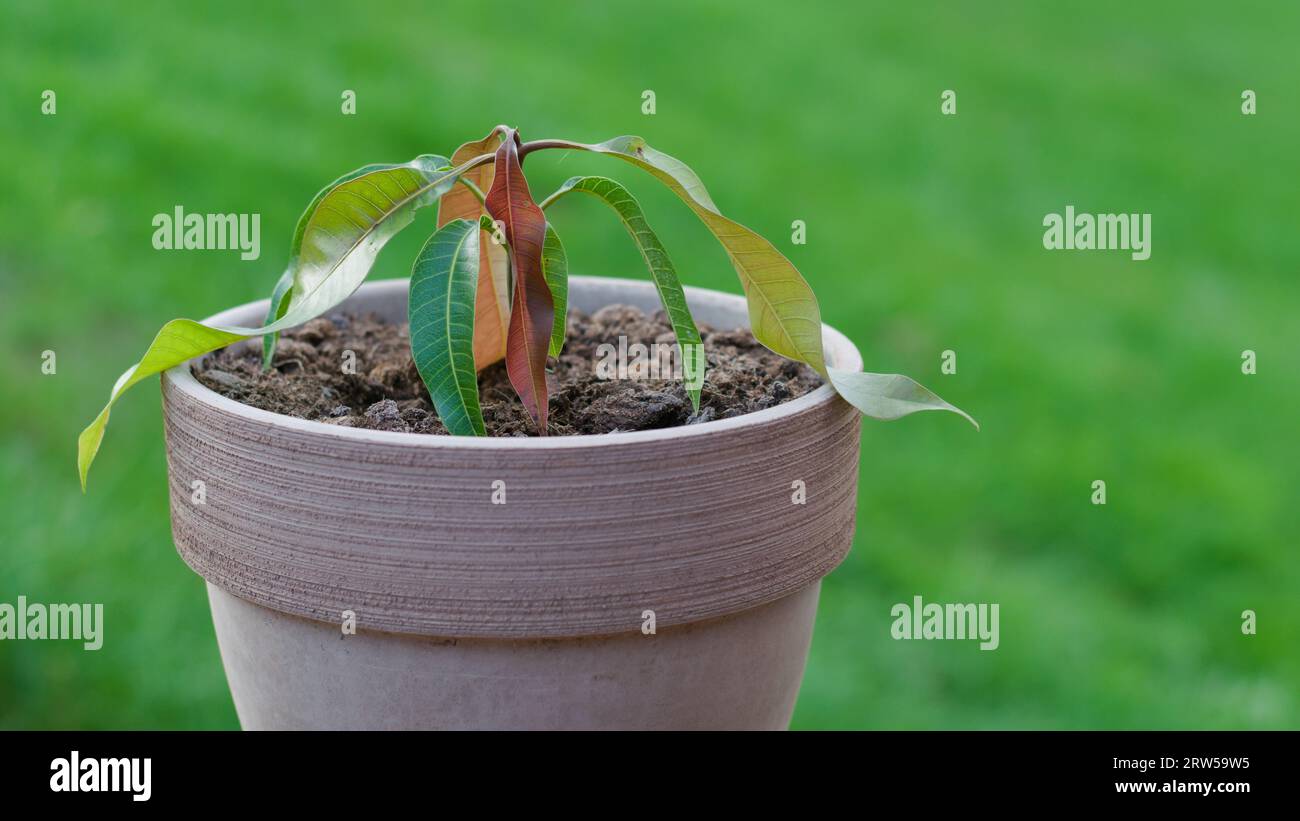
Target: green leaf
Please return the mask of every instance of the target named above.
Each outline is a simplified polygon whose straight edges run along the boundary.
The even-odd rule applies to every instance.
[[[560,140],[540,140],[537,147],[585,150],[615,156],[652,174],[671,189],[700,217],[726,250],[745,290],[753,334],[759,341],[778,354],[806,363],[831,382],[834,389],[864,414],[878,419],[891,419],[921,410],[946,410],[960,414],[978,426],[972,418],[905,376],[857,373],[827,368],[824,360],[819,306],[812,290],[792,263],[765,239],[749,229],[721,215],[699,177],[686,164],[647,145],[643,138],[623,135],[594,145]]]
[[[698,413],[705,368],[702,340],[687,303],[684,292],[667,251],[646,220],[640,204],[627,189],[614,180],[596,176],[570,178],[542,204],[546,207],[571,192],[584,193],[595,197],[613,209],[618,215],[640,251],[658,291],[662,303],[669,317],[682,354],[684,380],[694,408]],[[552,341],[552,355],[556,354]]]
[[[919,411],[936,410],[948,411],[962,416],[979,430],[979,425],[973,418],[908,377],[896,374],[882,374],[848,371],[829,367],[829,378],[838,393],[866,416],[882,420],[893,420]]]
[[[374,171],[397,168],[396,164],[369,164],[342,176],[323,188],[317,193],[299,218],[291,242],[289,258],[285,271],[277,282],[271,296],[271,301],[264,324],[269,325],[283,316],[291,301],[294,276],[304,237],[310,218],[326,195],[343,183]],[[279,332],[263,336],[263,370],[270,370]],[[426,155],[430,162],[438,163],[439,167],[447,164],[447,159],[436,155]]]
[[[821,336],[821,319],[817,301],[810,287],[792,263],[764,238],[721,214],[697,175],[681,161],[653,149],[640,137],[622,136],[597,144],[586,144],[555,140],[545,140],[546,146],[591,151],[619,158],[652,174],[677,194],[700,218],[725,248],[746,293],[752,330],[758,340],[776,353],[808,364],[825,377],[826,371]]]
[[[453,435],[486,435],[485,426],[480,408],[473,349],[476,296],[479,279],[480,229],[478,224],[459,218],[448,222],[431,236],[417,257],[412,270],[409,298],[410,339],[413,359],[442,421]]]
[[[118,397],[135,384],[147,377],[168,369],[195,356],[247,338],[250,334],[243,334],[206,326],[188,319],[177,319],[169,322],[161,329],[142,359],[120,376],[111,393],[109,401],[100,413],[78,436],[78,466],[83,493],[86,487],[88,471],[99,449],[112,406]]]
[[[566,253],[558,235],[548,221],[542,251],[542,273],[550,290],[554,309],[554,316],[549,347],[549,356],[558,357],[564,345],[567,328],[568,267]]]
[[[485,154],[454,169],[441,170],[446,164],[445,158],[433,155],[423,155],[405,165],[371,171],[339,184],[325,195],[314,210],[305,227],[295,269],[291,303],[281,321],[288,328],[314,317],[347,298],[364,280],[379,252],[389,239],[412,221],[416,210],[434,203],[453,186],[459,175],[491,157]]]
[[[293,267],[291,263],[285,270],[276,284],[271,295],[268,311],[264,323],[269,325],[283,316],[290,302],[293,282]],[[271,368],[275,350],[279,337],[279,332],[263,335],[262,370],[267,372]]]
[[[299,325],[333,308],[356,290],[368,273],[376,255],[391,236],[413,219],[414,209],[435,201],[468,169],[494,158],[490,155],[480,156],[455,168],[438,171],[434,164],[442,159],[427,154],[405,165],[368,172],[327,192],[304,227],[300,263],[296,266],[291,304],[281,317],[259,328],[207,326],[188,319],[173,320],[163,327],[140,361],[118,379],[103,410],[78,437],[78,466],[83,492],[91,465],[99,449],[112,406],[127,389],[146,377],[242,339],[274,333]]]

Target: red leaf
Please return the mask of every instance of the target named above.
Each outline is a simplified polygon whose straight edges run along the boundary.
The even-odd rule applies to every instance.
[[[545,366],[554,310],[551,295],[542,271],[542,252],[545,236],[546,221],[543,213],[533,199],[523,174],[518,154],[520,143],[517,133],[511,128],[497,151],[492,185],[485,198],[486,209],[492,218],[501,222],[507,243],[515,285],[507,340],[506,363],[510,381],[543,435],[547,433],[547,393]]]

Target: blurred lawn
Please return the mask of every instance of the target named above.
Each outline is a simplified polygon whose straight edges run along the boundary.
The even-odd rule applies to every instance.
[[[934,413],[864,428],[858,536],[851,558],[828,580],[795,726],[874,728],[1300,727],[1297,381],[1300,240],[1296,228],[1298,7],[1289,3],[1089,3],[1087,13],[1034,2],[938,5],[684,2],[668,8],[606,3],[518,5],[491,40],[489,6],[403,4],[382,15],[372,3],[39,4],[4,1],[0,16],[0,355],[4,362],[0,599],[105,603],[107,642],[96,654],[54,641],[0,643],[0,727],[236,727],[200,581],[177,557],[169,536],[158,390],[147,385],[119,404],[87,497],[77,491],[73,439],[162,322],[265,297],[281,268],[294,220],[319,185],[360,164],[444,152],[504,121],[531,137],[595,140],[632,132],[693,165],[725,212],[772,238],[799,265],[820,295],[825,318],[859,342],[870,370],[907,372],[978,416],[983,432]],[[600,158],[544,152],[527,164],[538,196],[584,169],[618,176],[639,194],[688,283],[739,291],[724,254],[687,210],[646,175]],[[1001,649],[982,653],[974,643],[891,641],[889,607],[918,593],[928,600],[1001,603]],[[1041,218],[1071,204],[1081,211],[1152,212],[1153,257],[1043,251]],[[150,219],[179,203],[192,212],[261,212],[263,258],[242,263],[235,252],[154,252]],[[575,272],[640,276],[638,255],[600,205],[581,203],[556,213]],[[376,276],[404,276],[425,233],[411,229],[381,258]],[[940,91],[958,91],[958,116],[939,116]],[[1259,93],[1259,115],[1240,115],[1241,89]],[[1241,636],[1240,611],[1258,611],[1259,635]],[[1239,373],[1244,348],[1259,352],[1259,375]],[[340,115],[341,90],[357,90],[358,115]],[[790,246],[791,220],[807,221],[808,245]],[[939,375],[941,350],[958,352],[958,374]],[[40,375],[42,350],[58,352],[58,376]],[[1108,505],[1090,505],[1090,483],[1108,481]],[[45,88],[57,91],[58,115],[38,113]],[[642,90],[656,91],[658,114],[640,114]]]

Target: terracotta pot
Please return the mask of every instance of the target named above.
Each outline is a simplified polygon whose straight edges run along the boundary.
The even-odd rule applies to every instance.
[[[243,728],[786,728],[792,714],[810,642],[821,578],[840,563],[850,548],[854,525],[860,426],[859,414],[826,386],[784,405],[740,417],[669,429],[593,436],[513,438],[446,437],[342,428],[257,410],[210,392],[181,365],[162,379],[174,538],[181,556],[207,583],[216,632],[236,708]],[[657,309],[657,294],[649,282],[574,276],[570,303],[588,312],[616,302]],[[366,283],[341,309],[405,321],[407,283],[400,280]],[[748,324],[744,298],[688,288],[696,320],[725,328]],[[860,369],[858,351],[829,326],[823,332],[829,360],[838,367]],[[264,300],[211,317],[210,322],[255,326],[267,309]],[[205,503],[194,504],[193,481],[205,482]],[[345,610],[355,614],[355,635],[344,631]],[[806,488],[806,504],[793,502],[797,481]],[[505,504],[493,503],[498,483],[505,483]]]

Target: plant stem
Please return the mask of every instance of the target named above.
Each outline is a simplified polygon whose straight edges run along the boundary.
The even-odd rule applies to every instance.
[[[522,163],[523,158],[529,153],[535,150],[552,149],[572,149],[577,147],[574,143],[564,140],[553,140],[540,140],[523,143],[519,149],[519,157]]]
[[[457,181],[467,187],[476,198],[481,205],[485,205],[485,194],[478,186],[463,176],[457,178]]]
[[[561,188],[547,197],[538,204],[540,209],[544,211],[561,195],[566,192],[566,188]]]

